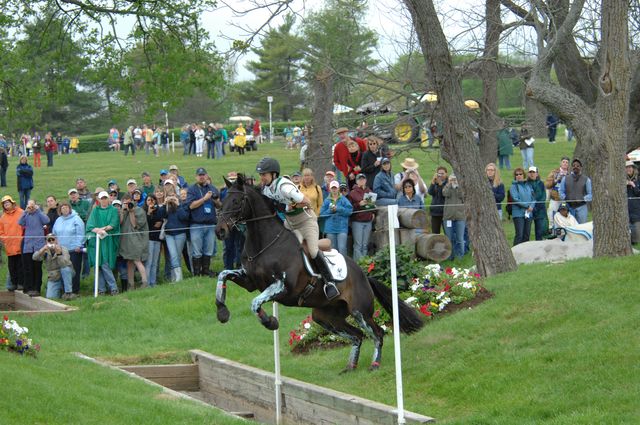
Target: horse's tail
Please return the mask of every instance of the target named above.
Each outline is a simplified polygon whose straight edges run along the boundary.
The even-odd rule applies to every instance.
[[[398,297],[399,319],[400,331],[409,334],[417,331],[423,327],[424,323],[417,311]],[[374,278],[367,277],[374,294],[383,307],[388,313],[392,314],[393,309],[392,298],[392,293],[391,289]]]

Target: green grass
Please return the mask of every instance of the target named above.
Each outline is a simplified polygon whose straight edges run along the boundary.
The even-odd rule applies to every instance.
[[[405,408],[437,418],[441,424],[633,424],[640,416],[638,350],[640,339],[637,327],[640,317],[636,258],[579,260],[561,265],[523,265],[517,272],[496,276],[485,283],[496,296],[480,306],[432,322],[416,335],[402,337]],[[75,351],[117,363],[175,363],[189,361],[188,350],[196,348],[272,371],[272,334],[261,327],[248,309],[253,295],[231,284],[228,294],[231,322],[224,325],[217,322],[214,311],[214,281],[194,278],[180,284],[96,299],[86,296],[71,304],[81,307],[77,312],[55,315],[11,315],[28,328],[33,339],[43,346],[38,359],[24,358],[0,351],[3,396],[0,400],[0,424],[27,423],[67,424],[72,423],[164,424],[189,423],[231,424],[240,423],[188,401],[168,399],[158,389],[74,356]],[[175,162],[191,182],[195,168],[205,166],[219,185],[228,170],[252,172],[258,159],[267,154],[279,157],[285,170],[297,168],[297,153],[274,144],[240,158],[234,155],[217,162],[176,155],[159,159],[142,154],[133,158],[106,152],[57,157],[55,168],[37,170],[34,197],[40,200],[47,194],[65,195],[77,176],[84,176],[92,188],[114,177],[121,183],[145,170],[155,173]],[[373,350],[370,340],[363,347],[360,370],[346,376],[337,374],[347,362],[348,348],[313,352],[305,356],[293,356],[288,350],[286,334],[310,312],[306,309],[282,308],[281,313],[282,374],[392,405],[395,401],[392,337],[386,337],[382,369],[374,374],[365,370]],[[536,160],[544,175],[574,146],[561,142],[551,146],[542,141],[536,146]],[[417,158],[426,177],[437,163],[418,151],[410,153]],[[15,189],[15,177],[10,174],[9,187]],[[4,279],[7,267],[3,265],[0,278]],[[519,156],[514,155],[513,164],[519,163]],[[506,232],[513,226],[505,221]]]

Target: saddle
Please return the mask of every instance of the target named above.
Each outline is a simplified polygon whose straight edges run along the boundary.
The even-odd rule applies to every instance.
[[[320,239],[318,242],[319,250],[321,250],[324,256],[334,281],[335,282],[339,282],[347,278],[347,268],[346,261],[343,255],[336,250],[332,248],[330,239]],[[302,242],[302,252],[303,262],[308,273],[318,279],[321,279],[321,274],[313,268],[306,242]]]

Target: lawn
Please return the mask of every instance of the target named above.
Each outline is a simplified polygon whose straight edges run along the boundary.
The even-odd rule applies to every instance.
[[[486,285],[496,296],[479,306],[434,321],[415,335],[402,337],[405,408],[437,418],[441,424],[551,424],[636,423],[640,413],[640,369],[638,365],[640,289],[637,284],[637,257],[616,259],[581,260],[564,264],[522,266],[518,271],[487,279]],[[233,316],[228,324],[218,324],[213,308],[215,281],[202,278],[96,300],[87,296],[71,303],[81,308],[74,313],[42,316],[13,315],[43,347],[36,360],[0,352],[3,396],[0,400],[0,423],[58,424],[81,423],[154,424],[195,423],[228,424],[240,422],[188,401],[166,398],[159,390],[108,369],[74,357],[75,351],[115,363],[175,363],[189,361],[188,350],[196,348],[272,371],[272,334],[261,327],[248,309],[253,295],[230,285],[227,301]],[[56,158],[55,168],[37,170],[34,196],[39,200],[49,193],[62,196],[78,176],[85,177],[92,188],[114,177],[121,183],[145,170],[155,173],[175,162],[190,181],[196,167],[205,166],[219,185],[228,170],[252,172],[258,159],[269,153],[284,162],[283,170],[296,169],[297,153],[273,144],[239,158],[235,155],[218,162],[179,155],[157,158],[141,155],[133,158],[107,152]],[[312,352],[304,356],[290,354],[285,336],[310,312],[306,309],[281,308],[282,374],[389,404],[395,403],[392,337],[387,337],[381,370],[372,374],[364,368],[373,351],[369,340],[363,345],[362,368],[349,375],[337,375],[347,360],[348,348]],[[545,175],[571,147],[562,140],[554,146],[541,141],[536,149],[536,158]],[[435,169],[434,150],[426,154],[416,151],[411,153],[420,162],[424,177]],[[511,224],[505,221],[505,230],[513,232]],[[15,188],[15,177],[11,176],[10,187]]]

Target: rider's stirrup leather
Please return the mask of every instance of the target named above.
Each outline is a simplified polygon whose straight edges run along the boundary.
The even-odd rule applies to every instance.
[[[335,284],[335,283],[331,282],[327,282],[324,286],[324,292],[327,299],[330,300],[340,295],[340,293]]]

